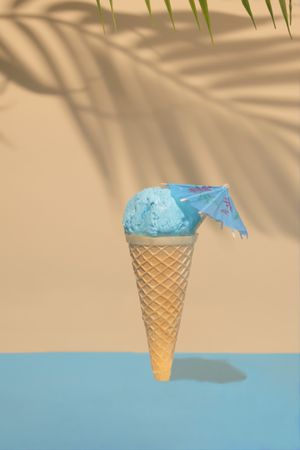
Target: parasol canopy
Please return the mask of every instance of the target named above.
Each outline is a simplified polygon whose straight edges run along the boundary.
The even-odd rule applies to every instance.
[[[173,196],[177,201],[188,202],[192,207],[196,209],[202,217],[208,216],[221,223],[221,226],[225,225],[235,231],[239,232],[241,238],[248,237],[248,233],[234,204],[229,192],[229,185],[217,186],[201,185],[179,184],[172,184],[166,183],[166,186],[170,189]]]

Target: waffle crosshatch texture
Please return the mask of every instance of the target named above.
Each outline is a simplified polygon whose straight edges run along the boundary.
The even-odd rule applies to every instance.
[[[157,238],[152,238],[153,244],[149,245],[151,238],[145,238],[146,245],[142,245],[144,239],[139,236],[137,241],[134,236],[127,236],[134,271],[142,310],[142,315],[146,330],[153,374],[156,380],[167,381],[170,377],[174,353],[182,312],[195,241],[195,236],[173,237],[158,238],[160,244],[156,244]],[[165,240],[166,245],[161,244]]]

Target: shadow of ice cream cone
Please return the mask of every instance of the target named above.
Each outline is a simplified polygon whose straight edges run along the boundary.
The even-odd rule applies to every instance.
[[[221,384],[244,381],[248,376],[243,372],[224,360],[213,360],[196,357],[192,357],[188,358],[174,358],[171,381],[180,380],[192,380],[202,382],[207,382]]]

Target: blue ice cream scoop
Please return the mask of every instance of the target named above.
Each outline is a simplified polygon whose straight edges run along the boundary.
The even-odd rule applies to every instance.
[[[195,234],[196,230],[202,219],[196,210],[187,203],[180,202],[180,199],[173,196],[169,188],[154,187],[150,187],[139,192],[128,201],[124,214],[123,221],[124,230],[126,234],[131,234],[156,237],[159,236],[182,236]]]

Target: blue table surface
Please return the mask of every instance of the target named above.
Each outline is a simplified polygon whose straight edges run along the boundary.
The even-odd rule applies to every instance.
[[[134,353],[34,353],[30,354],[0,354],[0,450],[300,450],[300,354],[175,354],[171,382],[157,382],[152,378],[148,354]]]

